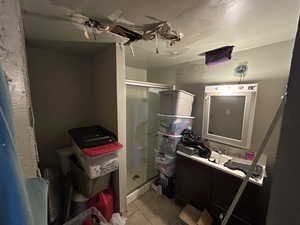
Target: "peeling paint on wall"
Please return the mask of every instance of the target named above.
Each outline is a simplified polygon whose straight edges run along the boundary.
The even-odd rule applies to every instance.
[[[10,1],[0,0],[0,7],[0,63],[7,76],[12,103],[13,116],[13,120],[15,132],[15,141],[17,154],[22,164],[23,172],[26,177],[31,177],[36,176],[38,170],[34,131],[30,125],[30,106],[31,108],[30,93],[28,87],[28,82],[26,62],[25,51],[25,45],[21,14],[20,8],[18,0],[8,0]]]

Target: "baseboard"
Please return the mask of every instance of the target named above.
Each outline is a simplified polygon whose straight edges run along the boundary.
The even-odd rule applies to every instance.
[[[150,190],[151,186],[151,185],[156,178],[154,178],[152,179],[142,186],[137,189],[131,193],[127,195],[127,204],[131,203],[132,202],[138,198],[138,197],[143,195],[145,193]]]

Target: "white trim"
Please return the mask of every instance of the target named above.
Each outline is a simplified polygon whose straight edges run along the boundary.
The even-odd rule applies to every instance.
[[[140,86],[143,87],[156,88],[169,89],[173,89],[174,86],[169,85],[165,84],[156,83],[141,81],[131,80],[127,80],[125,81],[126,85]]]
[[[186,91],[182,90],[176,90],[175,86],[173,86],[173,90],[164,91],[167,92],[172,92],[173,93],[174,92],[181,93],[192,96],[193,98],[195,95]]]
[[[170,115],[162,114],[158,113],[157,115],[160,117],[164,117],[175,118],[182,118],[193,119],[196,117],[186,116],[174,115]]]
[[[142,186],[131,193],[127,195],[126,200],[127,198],[127,205],[137,199],[138,197],[143,195],[144,194],[148,191],[149,191],[153,182],[156,178],[156,177],[152,179]]]
[[[222,95],[225,93],[229,93],[246,92],[256,92],[257,90],[257,84],[255,83],[251,84],[242,84],[224,85],[215,85],[205,86],[205,92],[208,93],[218,93]]]
[[[248,85],[230,85],[208,86],[205,87],[204,103],[203,112],[203,117],[202,136],[206,139],[234,146],[241,148],[248,149],[251,147],[251,140],[252,136],[253,126],[255,111],[257,91],[257,84],[250,84]],[[234,139],[208,133],[209,124],[210,100],[212,96],[245,96],[245,104],[243,122],[241,140]]]

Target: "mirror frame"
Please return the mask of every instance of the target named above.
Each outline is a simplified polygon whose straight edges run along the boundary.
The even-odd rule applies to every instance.
[[[256,103],[257,89],[257,84],[239,84],[237,85],[223,85],[205,86],[204,100],[203,109],[203,118],[202,133],[202,137],[209,140],[237,147],[245,149],[249,149],[251,146],[252,135],[254,118],[255,114]],[[210,102],[212,96],[246,96],[245,103],[243,122],[241,140],[226,137],[208,133],[209,123]]]

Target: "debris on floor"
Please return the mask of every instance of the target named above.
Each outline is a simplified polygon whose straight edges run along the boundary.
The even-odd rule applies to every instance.
[[[92,207],[82,212],[72,219],[62,225],[107,225],[107,221],[106,220],[102,215],[96,208]]]
[[[190,205],[186,205],[180,213],[179,218],[188,225],[211,225],[213,222],[213,220],[209,213],[205,210],[201,212],[201,211],[197,209]]]
[[[114,213],[112,216],[110,223],[112,225],[125,225],[127,220],[128,219],[122,216],[118,213]]]

